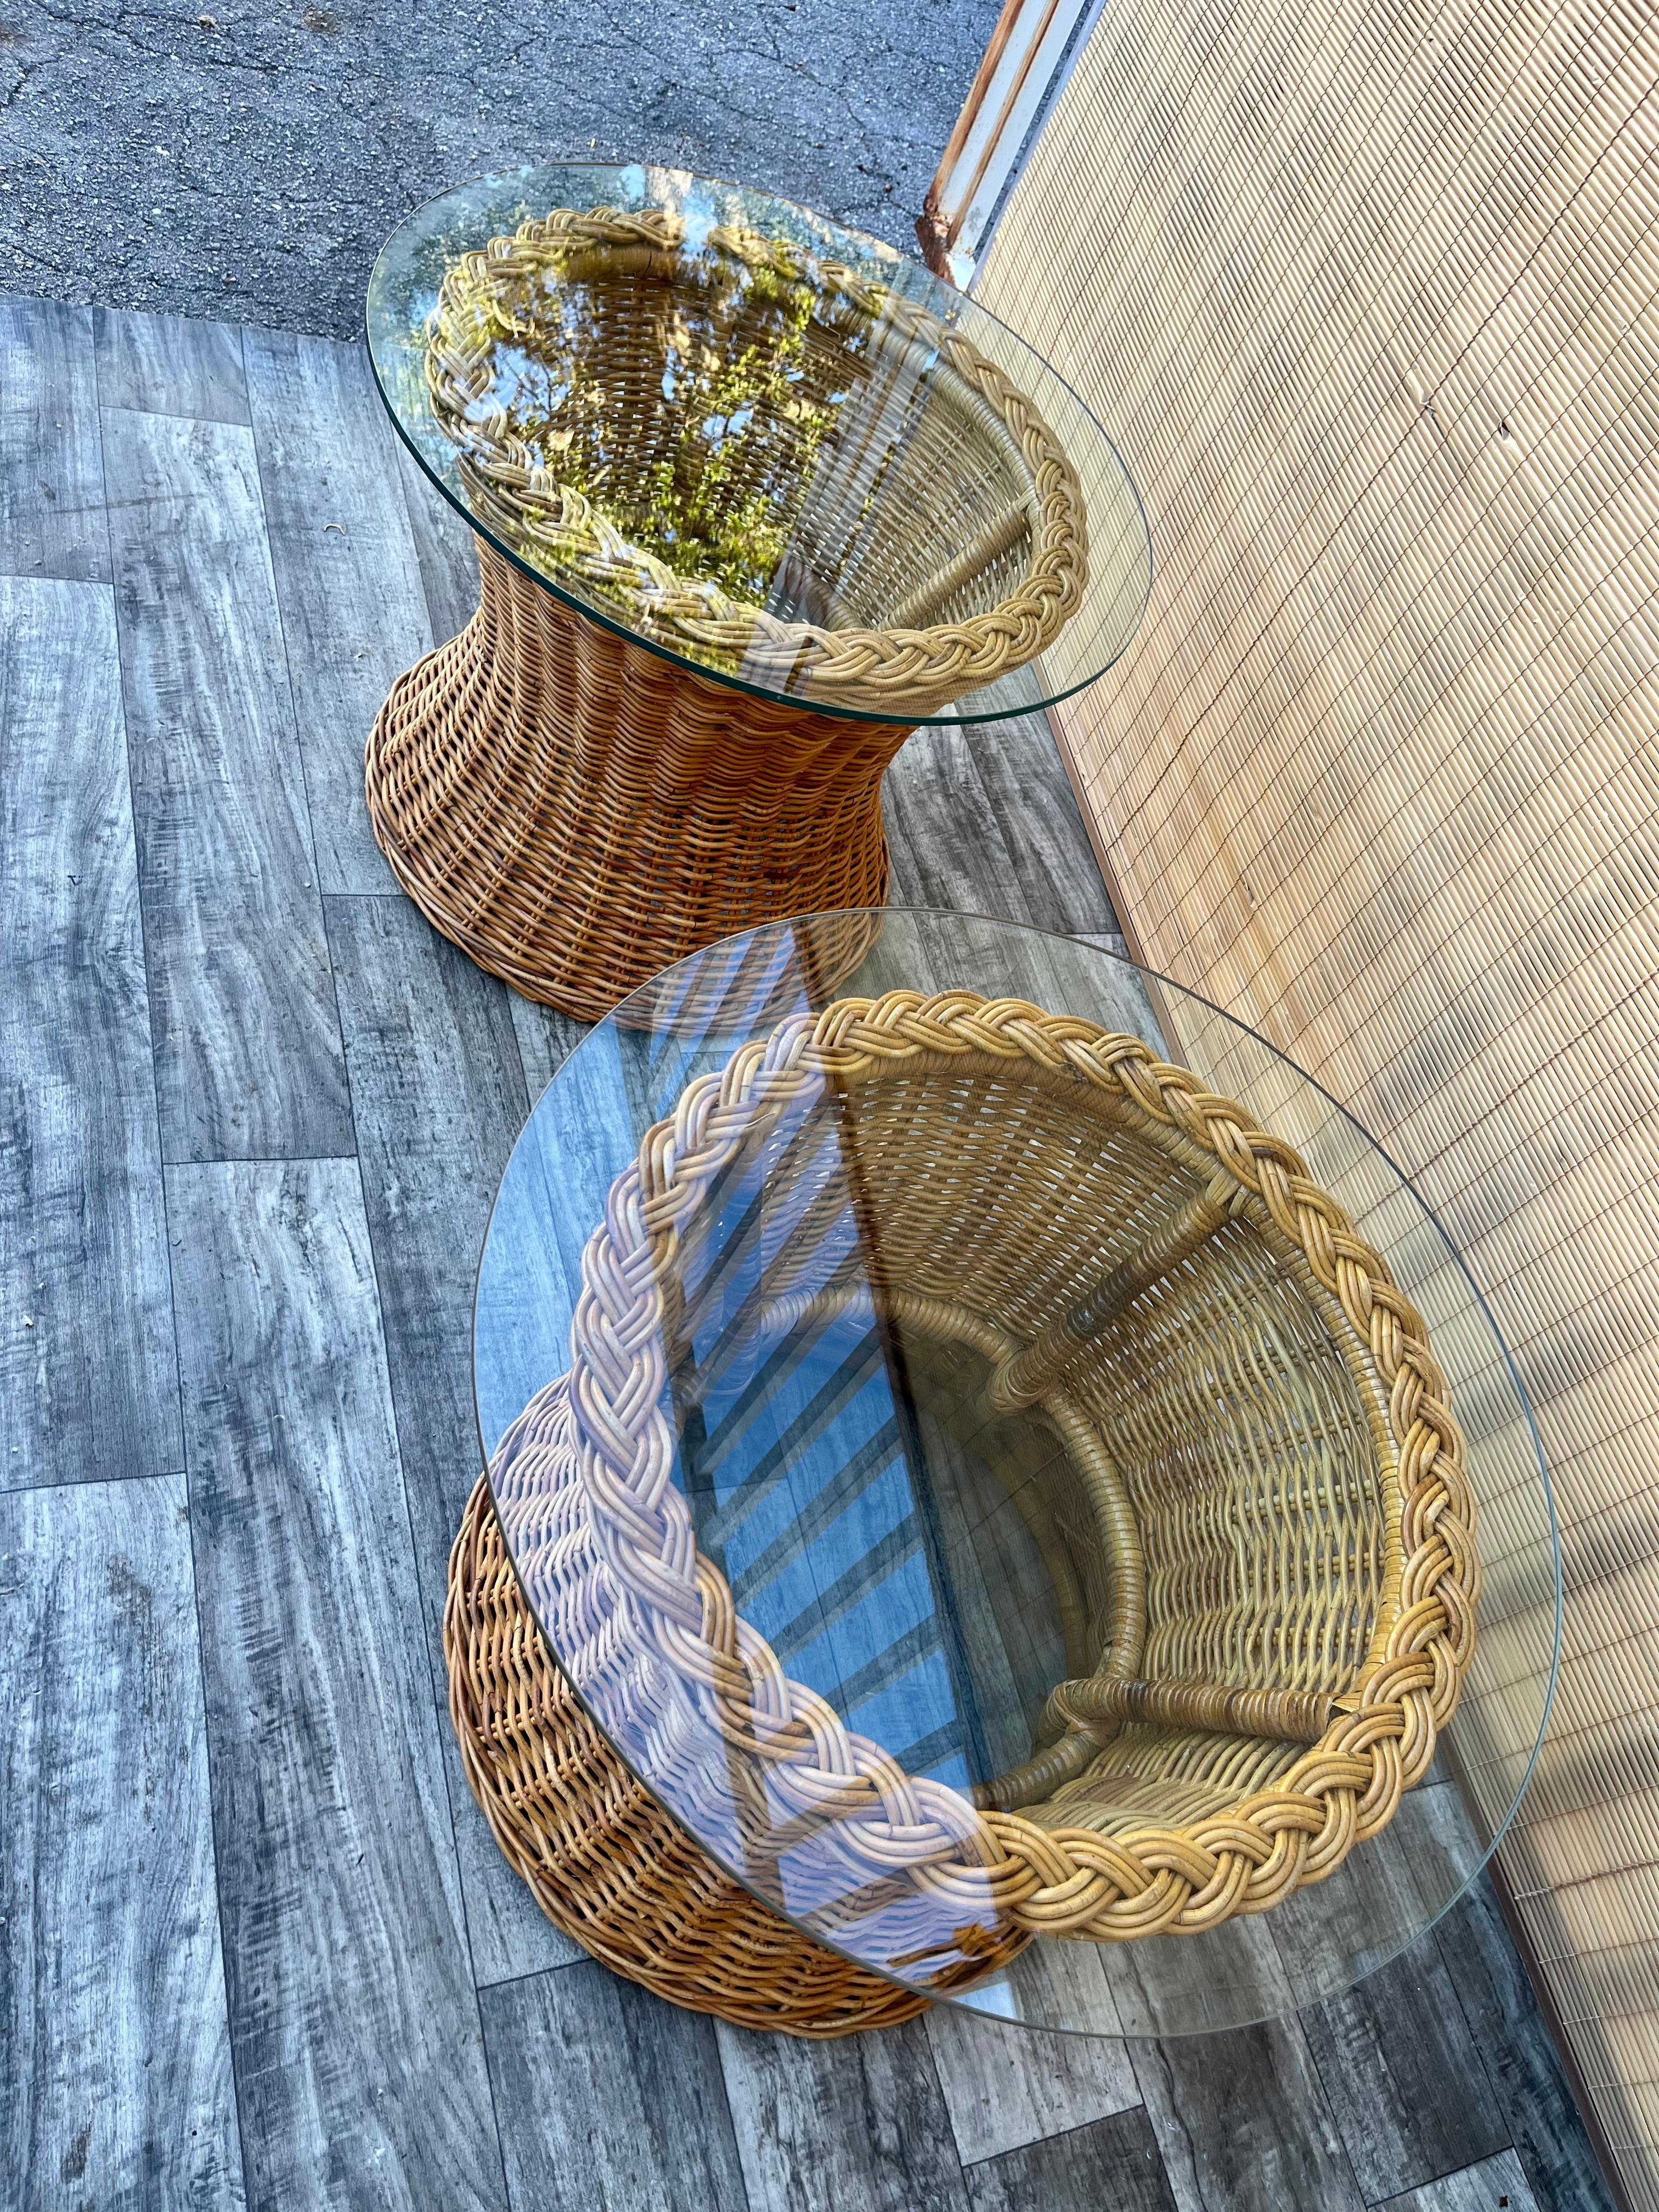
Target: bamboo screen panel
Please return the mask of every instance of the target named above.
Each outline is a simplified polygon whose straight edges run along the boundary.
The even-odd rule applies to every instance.
[[[1146,625],[1125,662],[1058,714],[1092,815],[1148,959],[1255,1024],[1350,1105],[1419,1181],[1489,1293],[1536,1404],[1562,1514],[1568,1590],[1563,1680],[1545,1758],[1504,1859],[1510,1882],[1635,2203],[1659,2212],[1659,989],[1656,692],[1659,28],[1649,0],[1575,6],[1110,0],[1012,198],[976,288],[1074,383],[1118,435],[1149,507],[1158,568]]]

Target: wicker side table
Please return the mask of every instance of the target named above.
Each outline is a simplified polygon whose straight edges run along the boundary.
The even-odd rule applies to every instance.
[[[475,620],[395,684],[368,742],[365,779],[373,830],[401,884],[443,933],[524,994],[590,1018],[692,949],[740,927],[802,910],[878,906],[888,884],[878,788],[884,770],[914,726],[1024,713],[1098,675],[1133,634],[1150,583],[1147,530],[1121,461],[1073,395],[1010,332],[891,251],[782,203],[674,173],[566,168],[463,187],[413,216],[384,249],[370,286],[370,349],[382,392],[405,442],[476,532],[482,589]]]
[[[1132,1034],[981,990],[891,988],[936,918],[894,915],[864,958],[880,993],[832,998],[799,922],[712,949],[615,1012],[546,1092],[507,1171],[480,1276],[476,1349],[489,1467],[454,1553],[446,1632],[453,1712],[472,1784],[504,1848],[561,1925],[615,1966],[680,2003],[800,2034],[843,2034],[943,1999],[1061,2027],[1043,1958],[1056,1942],[1134,1950],[1138,1988],[1159,1982],[1161,1946],[1207,1943],[1242,1917],[1271,1911],[1322,1995],[1417,1935],[1474,1869],[1525,1778],[1480,1738],[1475,1480],[1453,1407],[1471,1373],[1492,1411],[1493,1339],[1477,1307],[1449,1316],[1450,1376],[1386,1261],[1289,1144]],[[1406,1812],[1476,1684],[1468,1743],[1493,1789],[1461,1872],[1439,1838],[1419,1865]],[[1523,1423],[1520,1455],[1504,1470],[1503,1674],[1516,1589],[1553,1554]],[[938,929],[980,977],[1023,933],[951,916]],[[1347,1132],[1329,1158],[1373,1198],[1387,1167]],[[1301,1096],[1253,1038],[1282,1111]],[[1366,1878],[1372,1853],[1406,1853],[1391,1881]],[[1109,957],[1066,947],[1054,995],[1073,968]],[[593,1222],[575,1289],[570,1234]]]

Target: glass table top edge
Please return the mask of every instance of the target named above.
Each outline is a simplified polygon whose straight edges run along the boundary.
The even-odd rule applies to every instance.
[[[576,615],[676,668],[740,694],[855,724],[915,727],[993,725],[1044,710],[1076,696],[1109,671],[1133,642],[1148,605],[1153,580],[1150,526],[1138,485],[1115,441],[1079,393],[1017,331],[968,295],[958,293],[898,249],[787,199],[726,180],[643,164],[568,163],[484,173],[450,187],[411,210],[380,246],[371,272],[365,303],[365,339],[378,395],[404,447],[427,481],[464,523],[518,573]],[[925,714],[854,704],[814,691],[781,690],[703,661],[641,629],[523,556],[501,532],[474,513],[445,465],[455,457],[423,398],[399,397],[399,349],[412,345],[412,326],[394,331],[386,305],[399,254],[418,234],[421,224],[485,188],[525,186],[550,177],[615,178],[657,174],[770,203],[812,228],[879,258],[885,281],[900,281],[907,298],[947,299],[951,313],[993,328],[1031,365],[1034,377],[1063,396],[1107,456],[1133,508],[1142,554],[1124,569],[1135,578],[1133,600],[1124,602],[1116,623],[1117,641],[1109,653],[1058,678],[1040,675],[1043,656],[999,680],[1007,696],[988,702],[988,694],[971,693]],[[455,242],[457,252],[477,251],[494,233],[487,226],[477,239]],[[531,219],[527,200],[514,222]]]

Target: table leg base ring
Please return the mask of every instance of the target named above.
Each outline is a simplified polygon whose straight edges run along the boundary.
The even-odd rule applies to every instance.
[[[673,2003],[750,2028],[823,2039],[900,2023],[927,2009],[928,1999],[853,1964],[799,1931],[729,1878],[659,1806],[593,1727],[550,1656],[509,1560],[487,1482],[482,1476],[470,1498],[452,1553],[443,1631],[451,1713],[469,1784],[502,1851],[553,1923],[603,1964]]]

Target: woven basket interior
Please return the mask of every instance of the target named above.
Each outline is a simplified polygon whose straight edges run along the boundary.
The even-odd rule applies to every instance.
[[[467,411],[498,446],[515,441],[538,458],[557,483],[588,497],[620,534],[691,579],[786,619],[843,628],[913,629],[963,619],[1001,605],[1028,571],[1036,493],[1017,440],[947,362],[836,287],[720,253],[586,246],[532,261],[522,255],[489,264],[488,300],[478,304],[489,346],[490,391]]]
[[[1131,1499],[1146,1572],[1147,1631],[1133,1671],[1147,1680],[1347,1693],[1391,1623],[1397,1596],[1398,1479],[1382,1403],[1364,1352],[1302,1258],[1265,1224],[1236,1217],[1079,1347],[1057,1384],[1098,1432]],[[757,1140],[747,1164],[755,1261],[719,1324],[726,1346],[739,1342],[761,1305],[872,1279],[881,1297],[910,1293],[986,1319],[1023,1346],[1074,1308],[1207,1184],[1204,1160],[1113,1110],[1079,1078],[973,1055],[952,1061],[908,1059]],[[990,1363],[961,1340],[904,1322],[896,1334],[929,1459],[957,1458],[956,1513],[987,1529],[1000,1509],[1001,1583],[973,1533],[1018,1699],[1022,1736],[1000,1756],[1030,1757],[1048,1692],[1062,1679],[1091,1674],[1115,1633],[1102,1541],[1072,1461],[1042,1407],[995,1419],[983,1401]],[[1288,1770],[1306,1744],[1135,1723],[1123,1725],[1084,1774],[1023,1814],[1042,1825],[1102,1829],[1187,1824],[1233,1802]],[[674,1265],[694,1311],[734,1204],[732,1185],[710,1198],[706,1230],[685,1237]]]

